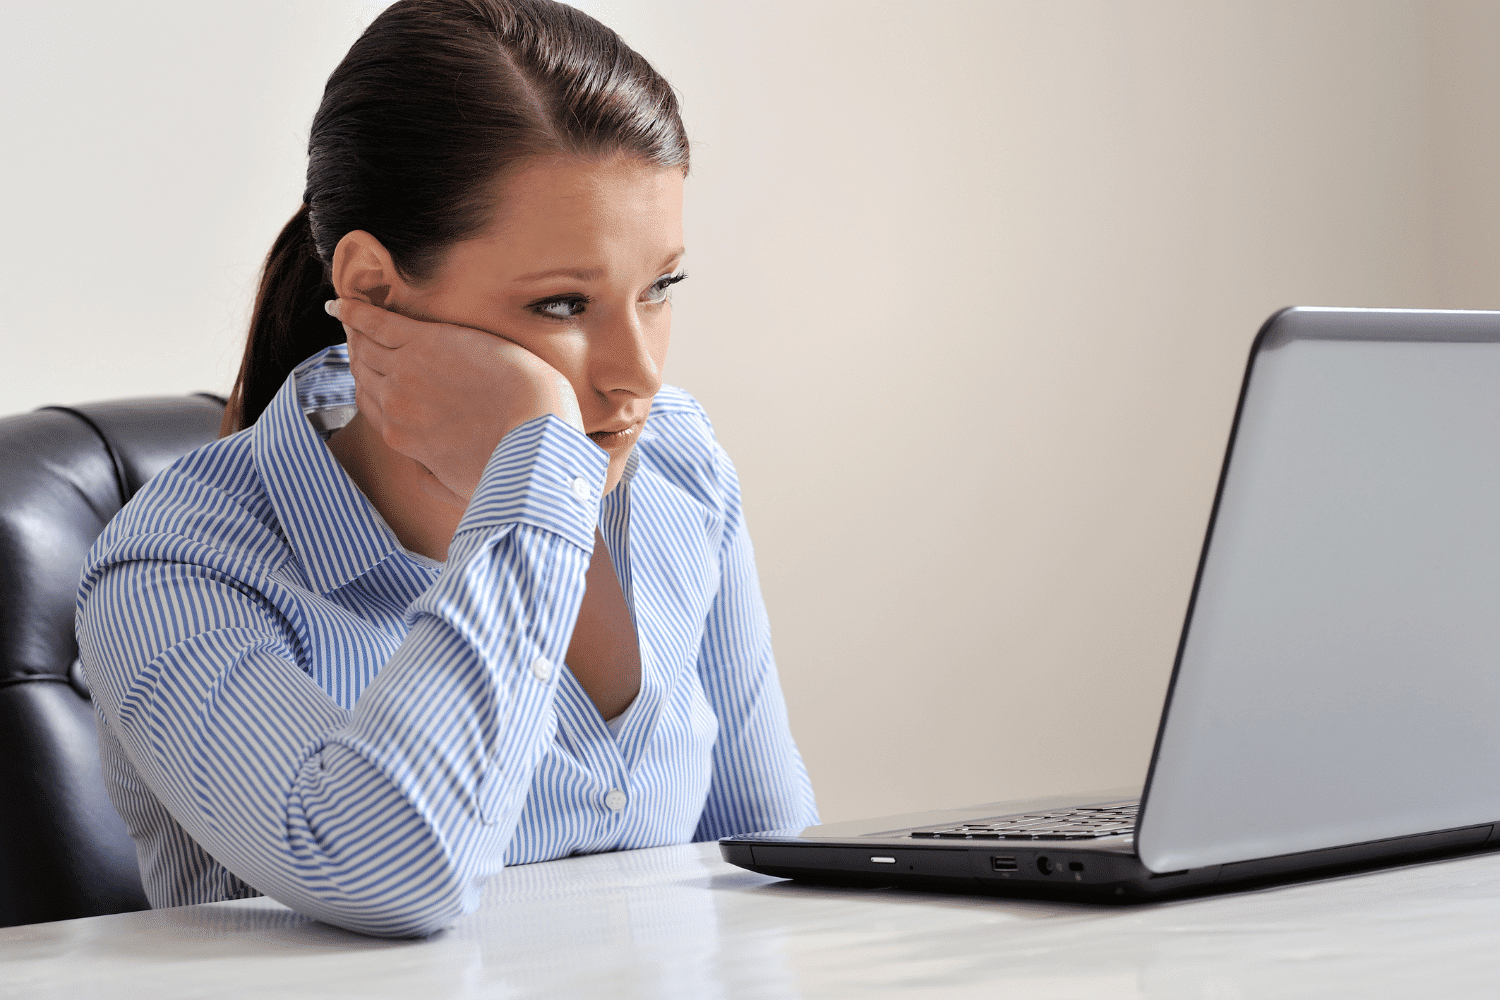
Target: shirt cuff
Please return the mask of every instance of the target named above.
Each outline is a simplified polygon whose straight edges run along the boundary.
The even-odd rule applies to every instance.
[[[549,414],[527,422],[509,432],[495,449],[456,532],[457,537],[473,531],[489,535],[498,527],[524,523],[559,535],[592,552],[609,456],[585,435],[556,416]]]

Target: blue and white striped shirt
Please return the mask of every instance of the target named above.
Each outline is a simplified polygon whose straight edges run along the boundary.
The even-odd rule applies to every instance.
[[[97,705],[102,761],[111,796],[135,840],[148,896],[155,907],[265,894],[315,918],[374,935],[423,935],[474,907],[483,877],[502,865],[813,824],[817,818],[807,774],[789,731],[734,470],[697,401],[674,387],[661,390],[615,491],[601,498],[608,457],[584,435],[550,415],[516,428],[496,447],[442,565],[406,551],[326,447],[313,422],[347,417],[355,399],[342,344],[303,362],[253,427],[193,452],[151,480],[106,528],[87,559],[77,607],[80,654]],[[615,737],[564,663],[598,526],[615,565],[639,640],[642,684]]]

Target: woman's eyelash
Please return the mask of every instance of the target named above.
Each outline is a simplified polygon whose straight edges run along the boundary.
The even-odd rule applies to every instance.
[[[679,282],[685,280],[689,275],[685,272],[680,272],[676,274],[665,276],[658,280],[653,287],[657,287],[664,291]]]
[[[569,319],[575,317],[585,311],[592,299],[589,295],[578,294],[553,297],[532,303],[527,307],[541,315],[556,319]],[[660,297],[652,300],[653,303],[664,301],[671,286],[687,278],[687,272],[680,272],[675,274],[664,276],[650,286]],[[551,306],[566,305],[580,307],[564,316],[547,311]]]

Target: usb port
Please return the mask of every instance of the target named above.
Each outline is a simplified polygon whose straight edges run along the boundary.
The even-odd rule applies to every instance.
[[[992,868],[996,871],[1014,871],[1018,870],[1018,865],[1015,857],[992,857]]]

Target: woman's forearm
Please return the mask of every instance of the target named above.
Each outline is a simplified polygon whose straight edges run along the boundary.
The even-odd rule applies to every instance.
[[[362,933],[421,936],[443,926],[473,905],[477,878],[498,865],[538,761],[552,736],[551,701],[582,591],[606,460],[586,437],[548,417],[517,429],[497,449],[437,582],[407,608],[408,632],[350,711],[339,708],[305,671],[306,644],[340,642],[341,636],[308,633],[249,588],[201,566],[137,560],[115,566],[86,588],[80,623],[81,645],[105,714],[146,783],[196,842],[245,882],[303,912]]]

